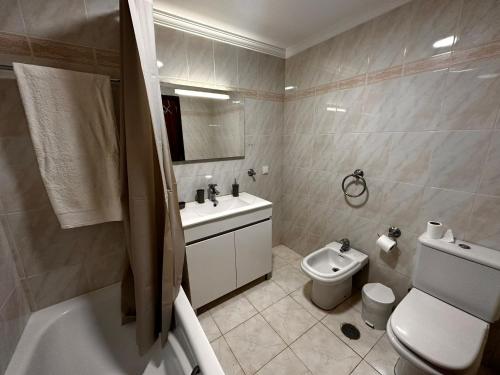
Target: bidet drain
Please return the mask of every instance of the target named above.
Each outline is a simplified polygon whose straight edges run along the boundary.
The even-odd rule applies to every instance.
[[[358,340],[360,337],[360,332],[353,324],[347,323],[343,323],[341,326],[341,330],[344,335],[350,339],[354,340]]]
[[[334,268],[333,266],[332,271],[335,272],[339,271],[339,268],[335,267]]]

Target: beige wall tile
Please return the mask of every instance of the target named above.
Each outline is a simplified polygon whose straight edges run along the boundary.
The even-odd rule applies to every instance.
[[[399,65],[402,65],[403,61],[404,52],[408,41],[409,33],[410,5],[403,5],[373,20],[373,24],[369,70],[372,72],[388,68]]]
[[[472,192],[476,190],[478,186],[480,177],[479,172],[486,158],[486,151],[491,135],[490,131],[472,131],[470,132],[445,132],[435,133],[435,137],[439,140],[439,146],[434,149],[430,165],[428,185],[434,187]]]
[[[494,127],[495,122],[499,107],[499,103],[496,99],[500,94],[500,59],[497,58],[456,66],[450,69],[447,77],[445,97],[443,103],[443,110],[442,119],[438,127],[440,130],[457,130],[470,129],[474,130],[485,129],[490,129]],[[472,91],[474,95],[470,94]]]
[[[18,284],[0,308],[0,370],[3,374],[7,366],[19,340],[30,315],[30,310],[22,289],[20,285]]]
[[[219,85],[234,87],[238,87],[238,48],[221,42],[214,42],[215,73],[215,83]]]
[[[461,11],[462,1],[450,0],[418,0],[411,2],[411,17],[410,36],[407,46],[407,53],[405,57],[405,62],[409,62],[431,57],[437,55],[450,52],[452,48],[452,44],[437,48],[433,46],[434,43],[445,38],[457,36],[458,27],[458,23]]]
[[[201,82],[204,84],[209,84],[214,82],[215,78],[215,69],[213,41],[208,39],[188,34],[185,34],[185,36],[188,60],[188,78],[190,81]]]
[[[490,247],[500,251],[500,227],[498,224],[498,219],[500,216],[500,198],[495,197],[476,195],[475,199],[469,225],[465,239],[472,242],[477,243],[483,246]]]
[[[87,19],[84,0],[66,0],[63,7],[59,2],[53,1],[42,1],[20,0],[23,15],[27,30],[28,35],[37,38],[46,39],[89,46],[92,46],[92,31]]]
[[[500,131],[494,131],[491,137],[487,160],[483,167],[481,174],[481,179],[479,188],[478,192],[482,194],[487,194],[491,195],[500,196],[500,168],[498,167],[500,164]]]
[[[155,28],[155,34],[157,59],[164,65],[158,69],[161,77],[188,80],[188,70],[187,53],[185,36],[186,34],[180,31],[156,25]]]
[[[23,280],[33,298],[34,305],[31,310],[37,310],[76,296],[86,293],[90,290],[88,281],[82,265],[71,265],[59,268],[53,271],[29,277]]]
[[[458,48],[468,48],[500,38],[500,25],[497,20],[500,18],[500,4],[494,0],[464,0],[460,25]]]
[[[90,29],[91,37],[91,46],[104,49],[116,50],[117,52],[120,48],[120,36],[119,13],[119,0],[84,0],[86,8],[88,28]]]
[[[24,34],[25,32],[22,17],[19,6],[17,1],[7,0],[0,0],[0,31],[9,32],[19,34]]]

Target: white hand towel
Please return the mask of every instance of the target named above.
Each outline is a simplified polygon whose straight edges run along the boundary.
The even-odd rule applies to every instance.
[[[62,228],[69,228],[90,225],[110,221],[118,221],[122,219],[122,208],[120,200],[119,159],[113,104],[109,77],[101,75],[16,63],[14,67],[41,175],[51,203]]]

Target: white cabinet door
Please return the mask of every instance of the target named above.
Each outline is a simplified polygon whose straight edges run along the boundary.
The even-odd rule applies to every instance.
[[[236,259],[237,279],[237,287],[244,285],[262,276],[271,272],[272,268],[272,221],[268,220],[236,231],[235,236]]]
[[[236,274],[235,261],[234,238],[234,232],[232,232],[186,246],[186,254],[192,307],[195,309],[228,293],[236,288]]]

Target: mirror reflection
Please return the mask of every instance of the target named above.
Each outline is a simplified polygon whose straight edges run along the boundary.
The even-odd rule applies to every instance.
[[[192,87],[167,85],[162,84],[162,99],[165,121],[171,150],[172,160],[176,162],[182,162],[234,158],[244,158],[244,110],[243,101],[236,92],[223,91]]]

